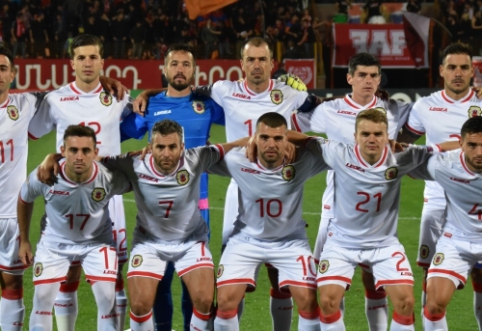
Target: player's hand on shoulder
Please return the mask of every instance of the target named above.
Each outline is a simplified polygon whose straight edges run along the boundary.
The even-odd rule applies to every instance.
[[[391,150],[391,151],[395,153],[404,151],[407,146],[408,148],[408,144],[404,143],[397,142],[396,140],[390,139],[389,142]]]
[[[33,259],[32,248],[30,242],[28,241],[21,240],[19,244],[19,247],[18,256],[24,265],[32,265],[33,263]]]
[[[138,156],[140,156],[140,159],[141,161],[144,160],[147,154],[150,154],[150,151],[148,147],[146,146],[141,150],[129,152],[128,155],[131,158]]]
[[[477,87],[473,86],[472,89],[475,93],[476,91],[476,95],[479,100],[482,100],[482,89],[481,87]]]
[[[386,90],[378,89],[377,90],[375,93],[375,95],[381,99],[386,101],[390,100],[390,95]]]
[[[146,93],[142,92],[135,98],[132,104],[133,108],[133,111],[141,116],[143,116],[145,115],[145,111],[148,103],[148,96]]]
[[[48,154],[39,166],[37,172],[37,177],[39,181],[52,187],[57,181],[57,177],[60,170],[60,166],[58,162],[61,157],[60,154]]]
[[[287,74],[281,75],[277,80],[284,83],[294,89],[300,91],[307,91],[307,88],[304,82],[297,76],[293,74]]]
[[[285,159],[287,164],[289,164],[295,162],[296,156],[296,152],[297,150],[295,145],[291,143],[288,142],[286,145],[285,154]]]
[[[250,162],[256,162],[257,147],[254,136],[252,136],[249,140],[247,144],[245,154],[246,152],[246,157],[248,158]]]
[[[121,101],[123,100],[125,95],[129,92],[126,86],[123,85],[120,81],[104,76],[100,76],[99,78],[102,86],[105,91],[116,98],[117,101]]]

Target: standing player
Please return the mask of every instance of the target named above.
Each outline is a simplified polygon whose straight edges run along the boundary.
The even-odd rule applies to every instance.
[[[439,69],[440,75],[444,80],[444,89],[418,100],[414,105],[399,141],[412,143],[425,133],[427,144],[438,143],[449,140],[460,140],[459,132],[464,122],[470,117],[482,115],[482,103],[470,87],[470,81],[473,75],[473,69],[470,48],[466,45],[457,43],[449,45],[442,53],[442,63]],[[442,233],[446,201],[443,188],[436,182],[426,180],[424,194],[424,204],[422,213],[420,229],[419,252],[417,264],[423,268],[425,274],[422,297],[422,306],[425,306],[426,298],[426,272],[435,253],[436,242]],[[473,268],[472,275],[474,294],[474,311],[478,324],[482,329],[482,277],[479,269]]]
[[[357,115],[362,111],[369,108],[374,108],[386,113],[388,121],[388,139],[396,139],[398,132],[407,119],[412,105],[392,100],[387,101],[375,96],[381,79],[381,65],[377,58],[367,53],[359,53],[352,57],[348,64],[347,82],[352,86],[352,93],[342,98],[324,102],[315,109],[313,113],[302,113],[294,114],[292,118],[294,126],[297,131],[306,132],[310,131],[327,134],[328,139],[349,144],[354,141],[353,132]],[[388,304],[385,291],[375,291],[373,276],[362,268],[362,277],[365,288],[365,311],[370,330],[386,330],[388,323]],[[314,253],[315,258],[319,257],[326,240],[328,226],[330,221],[336,217],[336,211],[334,207],[334,185],[336,181],[336,172],[328,169],[327,178],[327,186],[323,194],[322,205],[322,215]]]
[[[60,149],[65,161],[61,163],[61,171],[57,178],[57,183],[52,186],[40,182],[37,178],[36,170],[32,172],[22,187],[18,202],[18,221],[20,232],[20,246],[18,255],[26,266],[33,264],[32,251],[29,239],[29,229],[35,199],[42,195],[46,202],[47,223],[36,249],[33,281],[35,286],[33,306],[28,330],[52,330],[51,310],[61,282],[65,281],[68,270],[73,261],[79,261],[83,267],[87,278],[91,283],[98,309],[97,330],[115,331],[117,322],[115,310],[115,286],[117,275],[117,256],[115,247],[111,247],[112,239],[112,227],[108,209],[109,198],[117,194],[121,194],[130,189],[129,181],[120,173],[113,173],[94,161],[98,152],[94,130],[86,126],[76,125],[67,127],[64,133],[64,144]]]
[[[104,91],[99,81],[100,72],[103,67],[103,45],[97,37],[89,35],[78,35],[70,44],[71,65],[76,74],[75,81],[55,91],[48,93],[43,103],[29,126],[29,132],[32,138],[36,139],[46,134],[55,128],[57,133],[57,151],[62,144],[62,137],[68,125],[78,124],[92,127],[97,135],[100,153],[104,155],[118,155],[120,151],[120,119],[131,113],[128,107],[128,94],[123,100],[118,101]],[[116,299],[117,313],[120,319],[119,330],[123,329],[127,300],[124,290],[122,275],[122,266],[127,260],[127,248],[124,209],[121,195],[112,199],[109,205],[111,218],[114,223],[113,233],[119,258],[119,277],[116,287]],[[57,323],[61,331],[74,331],[75,323],[78,308],[76,292],[79,284],[81,269],[75,260],[66,282],[62,284],[55,305]]]
[[[133,113],[124,120],[121,125],[122,139],[131,138],[142,139],[147,131],[151,140],[151,131],[157,121],[164,119],[173,119],[183,127],[183,139],[186,149],[205,145],[208,141],[211,124],[215,123],[224,125],[224,111],[212,99],[192,93],[190,85],[193,80],[196,65],[194,56],[190,48],[183,44],[174,44],[168,50],[165,57],[165,67],[164,72],[168,83],[167,90],[149,98],[147,109],[144,117]],[[171,286],[174,270],[174,265],[170,262],[158,287],[154,310],[155,327],[157,331],[172,331],[172,315],[173,311],[171,293]],[[208,197],[208,177],[205,172],[201,178],[199,207],[201,215],[209,227],[210,219]],[[184,330],[188,331],[190,327],[190,321],[193,309],[189,293],[183,282],[182,284],[182,309],[184,320]]]
[[[237,317],[237,307],[248,287],[255,288],[257,270],[262,263],[269,263],[279,271],[278,287],[285,292],[289,291],[297,304],[299,313],[298,330],[313,331],[320,330],[315,278],[316,268],[307,237],[301,209],[304,183],[309,178],[327,169],[316,146],[316,141],[310,142],[299,153],[294,163],[288,165],[284,157],[287,144],[287,122],[284,116],[273,111],[260,116],[255,126],[256,130],[254,138],[257,148],[257,162],[250,162],[245,156],[244,150],[234,151],[226,155],[222,163],[211,168],[211,172],[232,176],[239,185],[239,197],[240,205],[233,232],[222,255],[217,275],[217,299],[218,307],[214,328],[218,331],[230,331],[239,330],[239,323]]]

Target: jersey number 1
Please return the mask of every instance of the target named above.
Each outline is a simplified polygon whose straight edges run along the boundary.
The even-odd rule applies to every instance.
[[[2,141],[0,141],[0,159],[1,163],[5,163],[6,162],[5,157],[5,150],[8,145],[10,145],[10,161],[13,161],[14,159],[14,144],[13,139],[10,139],[5,142],[5,143]]]

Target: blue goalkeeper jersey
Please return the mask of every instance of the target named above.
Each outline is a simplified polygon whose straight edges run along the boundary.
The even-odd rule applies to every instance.
[[[224,125],[225,121],[223,108],[210,98],[192,93],[185,97],[171,97],[167,96],[165,91],[153,97],[150,97],[146,112],[144,117],[138,115],[133,113],[123,120],[120,126],[122,141],[130,138],[141,139],[148,133],[149,141],[151,138],[151,130],[155,123],[164,119],[168,119],[176,121],[183,127],[184,133],[184,141],[186,149],[205,145],[209,138],[210,128],[213,123]],[[207,174],[203,174],[201,181],[200,194],[200,199],[206,199],[208,196]]]

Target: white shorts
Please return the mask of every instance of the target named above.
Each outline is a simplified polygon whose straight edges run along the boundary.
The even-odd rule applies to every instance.
[[[130,253],[130,257],[129,268],[127,273],[127,277],[147,277],[162,280],[168,262],[173,262],[176,272],[180,278],[187,273],[198,268],[207,268],[214,269],[212,258],[207,242],[200,242],[192,241],[180,244],[161,244],[154,241],[142,241],[135,242],[135,237],[132,245],[133,247]]]
[[[256,287],[256,277],[259,266],[263,263],[268,263],[279,271],[279,276],[278,280],[280,289],[287,286],[306,287],[316,289],[316,265],[307,240],[294,240],[283,242],[273,242],[259,241],[239,233],[230,238],[222,255],[217,274],[217,287],[236,284],[246,284],[250,287]]]
[[[222,237],[222,245],[224,246],[227,244],[228,240],[234,229],[234,224],[237,218],[238,214],[238,185],[232,178],[227,189],[226,194],[224,210],[223,226]]]
[[[105,244],[64,244],[47,242],[41,239],[37,246],[36,254],[34,259],[33,278],[34,285],[38,285],[50,283],[62,282],[66,281],[68,269],[73,261],[79,261],[83,268],[87,281],[98,281],[115,282],[117,277],[117,268],[118,264],[116,251],[112,246]]]
[[[428,271],[427,279],[434,277],[441,277],[449,279],[454,283],[456,288],[464,288],[469,273],[474,265],[474,264],[482,262],[482,244],[463,240],[450,238],[450,234],[446,234],[444,233],[437,243],[436,251]]]
[[[113,233],[113,237],[115,245],[117,252],[119,265],[128,261],[127,244],[126,225],[124,208],[122,196],[120,195],[115,195],[110,199],[108,207],[109,209],[109,214],[112,221]]]
[[[314,257],[318,257],[320,256],[327,239],[328,232],[328,228],[331,218],[326,218],[322,216],[321,219],[317,236],[314,249],[313,254]],[[320,261],[316,261],[317,264]]]
[[[411,267],[402,245],[398,244],[386,247],[370,249],[351,249],[345,248],[332,244],[327,244],[321,254],[318,267],[317,280],[318,287],[326,285],[335,284],[347,288],[351,285],[351,281],[356,266],[359,265],[365,270],[373,274],[375,281],[375,288],[378,289],[387,285],[413,285],[414,281]]]
[[[29,267],[24,265],[21,261],[18,256],[19,242],[19,230],[17,220],[16,218],[11,218],[7,219],[0,219],[0,271],[15,275],[22,275],[24,272],[24,270]]]
[[[441,237],[443,230],[443,226],[445,222],[444,209],[434,209],[425,207],[428,204],[425,204],[422,214],[420,226],[419,249],[419,253],[417,259],[417,265],[426,268],[428,268],[435,253],[437,241]]]

